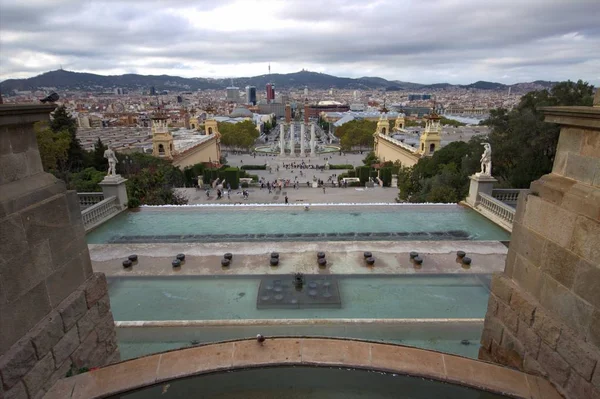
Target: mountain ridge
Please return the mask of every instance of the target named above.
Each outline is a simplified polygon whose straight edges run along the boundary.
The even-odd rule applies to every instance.
[[[37,90],[41,88],[54,88],[58,90],[70,90],[99,91],[116,88],[135,89],[148,89],[153,86],[158,90],[183,91],[192,91],[206,89],[223,89],[231,85],[231,79],[201,78],[187,78],[169,75],[144,75],[134,74],[112,75],[103,75],[59,69],[51,71],[26,79],[10,79],[0,82],[0,92],[10,94],[15,91],[32,90]],[[241,77],[233,79],[235,86],[242,88],[249,84],[261,89],[268,83],[274,84],[277,89],[289,89],[293,88],[326,89],[332,88],[339,89],[371,90],[375,89],[392,90],[413,90],[418,91],[451,88],[456,88],[490,90],[506,90],[510,87],[518,91],[522,89],[548,88],[558,82],[542,81],[526,82],[510,85],[494,82],[480,81],[465,85],[455,85],[448,83],[423,84],[396,80],[389,80],[378,77],[368,76],[356,78],[339,77],[321,73],[302,70],[296,73],[261,75],[250,77]]]

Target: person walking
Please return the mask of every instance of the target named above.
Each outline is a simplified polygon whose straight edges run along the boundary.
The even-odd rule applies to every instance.
[[[285,199],[285,203],[287,206],[288,202],[288,197],[286,194]]]
[[[324,184],[323,183],[322,189],[323,187],[323,192],[325,195],[326,191],[326,188]]]

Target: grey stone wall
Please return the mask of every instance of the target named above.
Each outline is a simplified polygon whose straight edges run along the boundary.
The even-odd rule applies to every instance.
[[[33,126],[36,121],[48,120],[54,105],[0,105],[0,325],[2,329],[0,336],[0,396],[32,398],[40,395],[46,385],[62,377],[71,366],[104,364],[117,352],[114,338],[114,326],[103,275],[93,275],[77,194],[66,190],[64,183],[43,171]]]
[[[528,372],[544,375],[568,398],[600,398],[600,109],[589,107],[547,109],[547,120],[561,123],[562,127],[553,172],[532,183],[530,194],[519,198],[504,274],[494,276],[481,343],[480,358],[497,362]]]

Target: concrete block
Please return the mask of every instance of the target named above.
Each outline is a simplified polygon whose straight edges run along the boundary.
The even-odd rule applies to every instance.
[[[577,215],[573,213],[533,195],[530,195],[524,220],[524,225],[545,237],[566,248],[570,243],[573,232]]]
[[[523,192],[518,196],[516,208],[515,215],[513,219],[513,223],[518,223],[522,224],[523,222],[523,216],[525,212],[527,204],[528,197],[530,193],[529,189],[528,191]]]
[[[110,300],[108,294],[105,294],[104,296],[99,299],[97,303],[99,316],[105,316],[110,310]]]
[[[16,154],[24,152],[36,145],[35,135],[33,131],[29,131],[29,129],[26,129],[24,125],[11,125],[6,127],[6,131],[1,134],[6,135],[10,142],[10,153]]]
[[[523,363],[523,371],[527,373],[541,376],[546,377],[547,373],[539,363],[530,355],[526,353]]]
[[[64,328],[64,332],[70,330],[76,323],[87,311],[87,307],[84,292],[79,290],[74,292],[67,298],[63,301],[57,309],[58,313],[61,315]]]
[[[2,333],[0,335],[0,353],[6,351],[10,346],[16,342],[50,312],[51,308],[46,287],[44,283],[40,283],[26,294],[7,304],[0,304],[0,324]]]
[[[504,325],[508,329],[514,334],[516,334],[518,326],[518,318],[517,313],[512,310],[509,306],[504,304],[500,302],[498,305],[498,310],[497,314],[498,318]]]
[[[559,206],[561,205],[565,194],[576,182],[575,180],[554,174],[547,174],[537,180],[532,182],[530,188],[531,192],[536,192],[540,198]]]
[[[60,365],[58,365],[53,373],[48,379],[44,385],[43,389],[47,392],[59,379],[63,379],[71,368],[72,363],[69,358]]]
[[[561,127],[560,134],[557,146],[557,152],[559,151],[570,152],[578,154],[580,153],[582,145],[584,134],[585,136],[585,129],[581,128],[571,127]]]
[[[95,306],[88,310],[86,314],[81,317],[77,323],[77,327],[80,341],[83,342],[89,334],[93,331],[97,324],[100,320],[98,313],[98,308]]]
[[[52,259],[50,255],[49,241],[45,240],[33,245],[22,253],[16,253],[17,257],[10,257],[7,261],[0,273],[7,298],[17,298],[26,293],[41,282],[52,273]],[[8,258],[10,253],[6,253]]]
[[[58,341],[64,336],[63,323],[61,316],[56,312],[52,312],[35,326],[33,330],[30,331],[31,340],[36,351],[38,358],[42,357],[51,350]]]
[[[577,267],[580,258],[575,254],[551,241],[547,241],[542,252],[542,271],[546,273],[552,277],[567,288],[571,288],[573,284]]]
[[[513,272],[513,280],[523,289],[531,294],[534,298],[539,299],[541,294],[542,280],[542,273],[540,269],[520,255],[517,255]]]
[[[68,296],[76,290],[85,280],[80,258],[78,256],[67,262],[62,268],[60,268],[46,279],[46,284],[49,296],[52,306],[57,306]]]
[[[574,153],[569,153],[567,158],[565,170],[565,176],[583,183],[591,185],[597,172],[600,168],[600,159],[586,156],[582,156]]]
[[[570,250],[594,264],[600,265],[600,221],[590,219],[584,216],[579,216],[576,221],[575,228],[569,248]]]
[[[0,185],[7,184],[11,182],[17,181],[26,177],[29,175],[27,167],[27,160],[24,153],[19,154],[10,154],[0,157]]]
[[[515,263],[516,261],[516,251],[509,248],[506,259],[505,264],[505,268],[504,273],[507,277],[512,278],[513,276]]]
[[[88,307],[92,307],[103,297],[108,293],[108,288],[107,284],[106,277],[103,273],[94,273],[94,275],[86,281],[85,294]]]
[[[4,397],[6,399],[29,399],[24,383],[21,381],[11,389],[5,392]]]
[[[521,224],[513,224],[513,230],[511,236],[510,249],[514,250],[529,261],[535,266],[539,266],[541,262],[541,256],[544,245],[547,240],[539,234]]]
[[[69,212],[70,221],[72,225],[83,224],[81,213],[81,209],[78,196],[76,190],[70,190],[66,193]]]
[[[600,367],[597,366],[594,371],[591,382],[597,389],[600,389]]]
[[[597,347],[600,347],[600,309],[595,309],[591,319],[586,338],[588,342],[589,342]]]
[[[577,183],[565,194],[562,205],[566,209],[575,213],[589,218],[595,220],[600,220],[600,190],[591,186],[581,183]]]
[[[508,279],[501,273],[495,273],[492,277],[491,283],[491,287],[490,291],[500,300],[506,304],[510,304],[510,299],[512,292],[512,287]]]
[[[55,369],[54,360],[51,352],[49,352],[41,359],[37,363],[23,379],[24,382],[30,397],[35,397],[43,387],[48,378],[52,375]]]
[[[538,359],[537,358],[538,363],[542,365],[548,374],[551,381],[560,386],[564,386],[568,378],[570,368],[568,363],[557,353],[551,348],[544,343],[541,343]]]
[[[15,214],[1,220],[0,219],[0,224],[2,227],[0,230],[0,253],[3,257],[7,257],[11,254],[20,254],[26,252],[28,249],[28,243],[26,233],[21,218],[19,214]]]
[[[90,365],[90,356],[98,346],[98,338],[96,332],[92,331],[73,353],[71,356],[71,360],[75,367],[79,368],[84,367],[94,367]],[[105,346],[103,346],[103,350],[105,351]]]
[[[488,304],[486,313],[486,317],[496,316],[498,307],[498,301],[493,293],[490,293],[489,299],[488,300]]]
[[[600,309],[600,265],[595,265],[581,258],[577,267],[577,272],[573,286],[573,292],[591,304],[597,309]]]
[[[62,364],[66,359],[70,357],[73,352],[79,347],[80,343],[77,328],[71,328],[63,337],[54,347],[52,351],[56,364]]]
[[[555,155],[554,163],[553,164],[552,173],[557,175],[564,176],[566,175],[566,166],[569,153],[570,152],[564,151],[557,151]]]
[[[502,341],[499,349],[497,352],[497,356],[500,363],[513,367],[517,369],[522,370],[523,366],[523,358],[525,355],[525,348],[514,335],[507,331],[503,332]]]
[[[37,362],[37,357],[32,344],[28,339],[22,339],[11,347],[9,351],[3,354],[0,358],[0,374],[2,378],[3,387],[5,390],[9,390],[15,385],[34,367]]]
[[[596,348],[580,339],[580,338],[568,333],[563,330],[557,344],[557,351],[568,364],[587,381],[591,380],[593,372],[600,354]]]
[[[30,149],[24,153],[25,159],[27,166],[28,171],[28,175],[32,175],[43,172],[43,165],[41,159],[40,152],[36,149]]]
[[[535,314],[534,318],[533,329],[540,337],[550,348],[555,349],[559,338],[561,333],[561,328],[559,324],[547,313],[539,308],[537,308]]]
[[[72,226],[68,225],[61,230],[62,237],[54,237],[50,238],[50,245],[52,253],[52,258],[57,269],[61,267],[75,258],[80,256],[81,252],[87,250],[87,244],[85,240],[85,234],[77,236],[76,231],[78,230],[77,226]]]
[[[510,306],[518,315],[519,319],[523,322],[528,326],[532,325],[534,318],[534,314],[536,309],[537,303],[534,298],[527,294],[519,290],[514,289],[511,298]]]
[[[552,278],[544,275],[543,280],[544,282],[540,301],[542,305],[546,309],[561,322],[567,325],[575,331],[587,331],[588,326],[594,309],[590,304],[584,301]]]
[[[517,338],[522,345],[529,354],[535,359],[537,359],[540,345],[542,339],[536,334],[534,330],[530,328],[526,323],[520,320],[518,327]]]
[[[115,328],[114,321],[112,313],[108,313],[98,323],[95,328],[98,338],[98,340],[102,342],[107,340],[114,335],[116,331]]]
[[[586,381],[582,378],[576,373],[571,373],[565,389],[569,399],[600,399],[600,391],[595,388],[590,382]]]
[[[486,317],[484,323],[484,328],[482,333],[481,344],[488,349],[490,348],[492,339],[497,343],[501,343],[504,327],[498,318],[494,317]]]
[[[48,173],[38,173],[20,181],[11,183],[3,186],[0,192],[0,218],[3,218],[14,213],[17,213],[37,203],[55,195],[65,191],[65,183]]]
[[[30,244],[34,244],[42,240],[50,238],[52,242],[51,247],[57,246],[54,240],[65,234],[65,229],[70,227],[66,198],[64,194],[59,194],[32,206],[22,211],[22,219],[27,235],[28,240]]]

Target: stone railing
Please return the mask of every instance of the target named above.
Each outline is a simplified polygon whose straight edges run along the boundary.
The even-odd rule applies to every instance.
[[[392,137],[379,133],[379,137],[384,139],[390,142],[407,150],[412,153],[417,153],[418,149],[396,139]]]
[[[476,208],[478,210],[487,217],[498,224],[506,228],[507,230],[512,231],[513,221],[516,209],[495,198],[485,193],[478,193],[477,197]]]
[[[82,211],[82,218],[85,229],[87,231],[99,225],[113,217],[121,211],[118,205],[116,195],[105,199],[93,205]]]
[[[101,192],[84,192],[80,193],[76,193],[78,194],[80,206],[82,210],[87,208],[100,202],[104,199],[104,194]]]
[[[515,207],[519,196],[521,192],[528,190],[524,189],[493,189],[492,196],[496,199],[500,201],[508,204]]]

